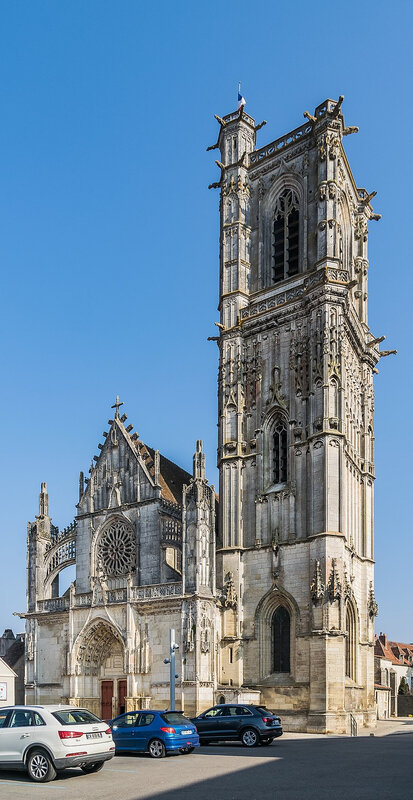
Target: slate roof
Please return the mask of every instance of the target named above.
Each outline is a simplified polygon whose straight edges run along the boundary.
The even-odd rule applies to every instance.
[[[182,503],[182,493],[184,484],[188,485],[193,476],[160,453],[160,481],[162,497],[170,502],[181,505]],[[140,454],[142,458],[148,453],[147,467],[152,477],[154,476],[154,450],[139,441],[140,447]]]
[[[3,657],[3,659],[6,663],[6,664],[12,668],[16,664],[19,659],[24,653],[25,647],[23,639],[16,639],[7,652]]]

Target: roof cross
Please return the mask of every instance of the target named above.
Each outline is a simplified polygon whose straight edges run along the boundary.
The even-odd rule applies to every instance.
[[[115,404],[110,407],[116,409],[115,413],[115,417],[119,417],[119,407],[124,404],[123,402],[119,402],[119,396],[116,396],[116,400]]]

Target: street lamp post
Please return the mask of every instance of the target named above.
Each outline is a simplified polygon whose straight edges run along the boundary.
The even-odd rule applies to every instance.
[[[179,649],[179,645],[175,641],[175,630],[170,628],[170,657],[164,659],[164,663],[170,665],[170,710],[175,711],[175,690],[176,668],[175,664],[176,660],[175,653]]]

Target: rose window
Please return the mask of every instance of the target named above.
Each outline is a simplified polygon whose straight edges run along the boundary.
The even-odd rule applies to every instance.
[[[99,540],[97,557],[99,565],[106,575],[116,576],[128,573],[134,568],[136,547],[133,529],[118,520],[111,523],[103,532]]]

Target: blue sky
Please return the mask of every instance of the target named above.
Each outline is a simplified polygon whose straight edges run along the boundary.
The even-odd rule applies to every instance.
[[[376,626],[394,639],[412,641],[410,599],[412,548],[410,460],[412,428],[407,407],[412,389],[409,325],[411,316],[410,197],[412,183],[411,6],[406,2],[294,2],[166,3],[90,0],[66,3],[1,0],[0,7],[0,227],[2,374],[1,408],[2,568],[0,587],[0,627],[23,628],[11,613],[25,609],[26,523],[36,515],[40,481],[48,481],[52,518],[61,528],[73,519],[79,469],[88,470],[117,393],[142,439],[189,470],[196,438],[204,438],[209,479],[216,484],[216,346],[206,338],[216,332],[218,284],[218,194],[206,188],[218,175],[213,155],[204,149],[216,141],[217,124],[212,115],[234,111],[239,79],[250,115],[269,122],[259,135],[260,146],[303,123],[303,111],[343,93],[346,124],[360,126],[360,133],[344,141],[357,184],[379,192],[373,206],[384,218],[370,226],[370,325],[375,335],[387,334],[386,347],[399,349],[398,356],[381,360],[376,385],[376,594],[381,609]]]

